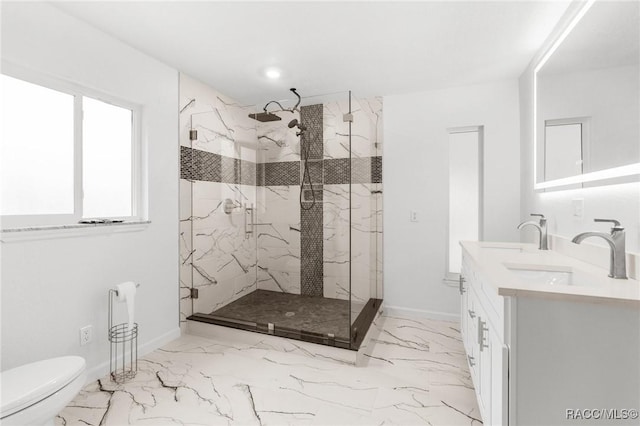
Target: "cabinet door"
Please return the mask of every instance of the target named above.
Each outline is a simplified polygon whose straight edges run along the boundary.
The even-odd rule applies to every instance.
[[[482,406],[484,424],[497,425],[508,425],[508,348],[500,340],[498,334],[482,316],[481,311],[478,322],[479,373],[480,391],[479,402]]]
[[[492,355],[491,382],[491,393],[492,397],[491,414],[492,424],[499,425],[508,425],[508,371],[509,359],[508,347],[501,342],[495,333],[490,333],[490,343]]]
[[[503,326],[502,305],[502,298],[486,292],[492,287],[482,285],[481,278],[469,265],[465,255],[463,258],[462,272],[465,279],[460,288],[461,304],[461,314],[460,323],[463,342],[467,354],[471,377],[474,385],[480,411],[485,425],[508,425],[508,372],[509,354],[508,347],[502,343],[502,336],[499,332]],[[498,299],[498,303],[491,303],[491,297]]]

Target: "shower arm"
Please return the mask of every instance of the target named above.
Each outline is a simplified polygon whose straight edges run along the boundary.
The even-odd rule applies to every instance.
[[[265,105],[263,109],[264,112],[267,113],[267,107],[271,104],[275,104],[279,106],[281,108],[277,111],[288,111],[292,112],[294,111],[293,109],[291,110],[284,108],[278,101],[272,100],[274,101],[270,101],[266,104]]]
[[[263,111],[268,114],[267,108],[269,105],[274,103],[280,107],[280,111],[294,112],[299,111],[298,106],[299,106],[301,102],[301,98],[299,94],[297,92],[295,88],[291,88],[290,91],[294,93],[298,99],[296,105],[292,108],[290,109],[284,108],[280,102],[274,100],[269,102],[264,106]]]

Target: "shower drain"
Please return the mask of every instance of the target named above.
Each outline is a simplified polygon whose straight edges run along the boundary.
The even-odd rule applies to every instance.
[[[287,317],[293,317],[295,314],[295,312],[289,311],[291,312],[286,312],[285,315]]]

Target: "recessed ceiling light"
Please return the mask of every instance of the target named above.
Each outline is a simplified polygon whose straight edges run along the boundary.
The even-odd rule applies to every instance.
[[[273,79],[278,79],[281,75],[281,71],[275,68],[268,68],[265,72],[265,74],[268,78]]]

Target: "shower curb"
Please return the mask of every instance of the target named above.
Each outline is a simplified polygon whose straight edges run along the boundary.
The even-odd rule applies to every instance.
[[[190,319],[186,320],[186,334],[202,337],[218,341],[222,341],[243,346],[259,348],[267,348],[283,352],[337,363],[363,367],[367,365],[372,350],[384,324],[383,307],[379,306],[374,320],[366,334],[358,350],[345,349],[326,345],[282,337],[215,324]]]

